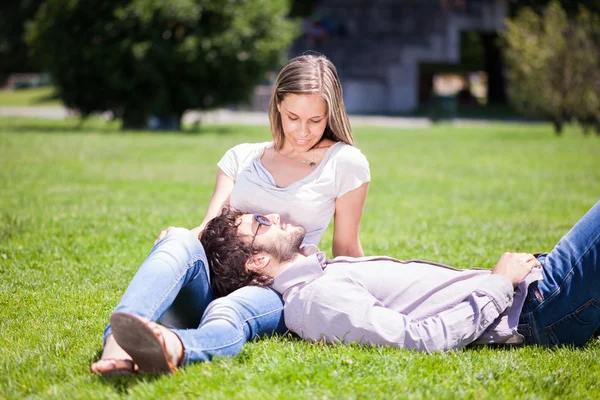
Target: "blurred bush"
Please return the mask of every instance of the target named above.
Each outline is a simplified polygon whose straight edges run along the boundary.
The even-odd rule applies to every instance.
[[[528,115],[548,117],[552,120],[557,134],[561,134],[564,123],[574,118],[580,121],[586,129],[592,124],[600,134],[600,17],[581,7],[577,17],[569,18],[558,2],[553,0],[539,15],[528,7],[521,10],[515,18],[507,21],[507,30],[502,34],[508,71],[508,93],[509,99],[517,109]]]
[[[155,0],[47,0],[39,9],[35,17],[27,26],[27,41],[41,66],[52,75],[60,99],[69,107],[79,110],[84,117],[93,112],[110,110],[123,120],[123,129],[144,128],[150,115],[174,121],[178,128],[183,112],[188,109],[204,109],[246,101],[255,85],[263,79],[266,71],[278,67],[284,60],[286,50],[298,31],[296,23],[286,18],[289,12],[289,0],[172,0],[168,2]]]
[[[18,1],[8,1],[0,2],[0,87],[2,87],[9,75],[13,73],[24,73],[39,72],[39,68],[28,55],[28,49],[23,39],[24,33],[24,22],[34,16],[39,6],[44,0],[22,0]]]

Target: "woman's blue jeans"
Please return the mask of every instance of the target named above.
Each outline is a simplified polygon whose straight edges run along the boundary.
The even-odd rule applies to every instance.
[[[185,228],[175,228],[156,244],[133,278],[114,312],[124,312],[158,321],[170,328],[178,335],[184,346],[184,355],[183,364],[210,360],[217,355],[236,355],[247,341],[270,333],[284,333],[286,330],[283,317],[283,301],[280,295],[271,289],[251,286],[242,288],[225,297],[213,299],[208,279],[209,275],[207,259],[203,248],[197,237]],[[111,332],[110,325],[104,330],[104,341]]]
[[[524,335],[526,343],[552,346],[559,345],[569,345],[582,346],[593,336],[600,326],[600,202],[598,202],[586,214],[559,242],[551,252],[539,257],[543,270],[543,280],[530,285],[519,323],[519,332]]]

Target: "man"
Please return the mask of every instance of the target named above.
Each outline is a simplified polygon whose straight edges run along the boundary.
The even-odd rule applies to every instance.
[[[226,293],[246,284],[269,285],[282,294],[285,302],[285,322],[288,328],[307,340],[385,345],[428,352],[458,349],[473,343],[518,343],[548,345],[572,344],[583,346],[600,325],[600,202],[598,202],[548,254],[505,253],[492,270],[481,269],[457,270],[440,264],[422,261],[401,261],[386,257],[338,258],[329,261],[316,249],[300,248],[305,229],[279,221],[279,215],[258,216],[226,209],[209,224],[210,228],[203,236],[214,285],[220,285],[219,291]],[[168,341],[177,342],[176,335],[164,328],[129,314],[115,313],[111,319],[116,340],[139,364],[149,365],[174,360],[184,351],[181,344],[169,346]],[[237,234],[224,237],[218,233],[237,228]],[[147,343],[139,343],[142,336]]]

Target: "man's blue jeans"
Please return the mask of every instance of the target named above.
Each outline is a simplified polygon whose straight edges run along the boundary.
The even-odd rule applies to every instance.
[[[183,364],[199,361],[209,361],[216,355],[235,355],[240,351],[245,342],[259,336],[272,333],[282,333],[286,331],[283,318],[283,302],[281,296],[271,289],[258,287],[244,287],[227,296],[214,300],[210,289],[208,265],[204,250],[199,240],[188,229],[178,228],[173,230],[156,244],[131,281],[115,311],[128,313],[157,321],[170,328],[180,337],[185,349]],[[110,324],[104,331],[104,340],[111,333]]]
[[[550,346],[567,344],[582,346],[591,338],[600,326],[600,202],[598,202],[560,241],[551,252],[538,258],[542,265],[544,279],[531,285],[520,318],[519,332],[524,335],[527,344],[537,344]]]

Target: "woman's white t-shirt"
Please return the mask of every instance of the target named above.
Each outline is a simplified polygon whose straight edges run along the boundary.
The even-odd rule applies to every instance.
[[[336,199],[370,181],[370,173],[368,161],[358,148],[341,142],[335,143],[328,149],[319,165],[307,176],[283,188],[277,187],[272,175],[263,165],[260,159],[266,147],[272,144],[272,142],[240,144],[227,151],[217,166],[235,183],[230,196],[230,205],[241,211],[261,214],[278,213],[283,221],[302,226],[306,229],[305,244],[317,245],[334,214]]]

